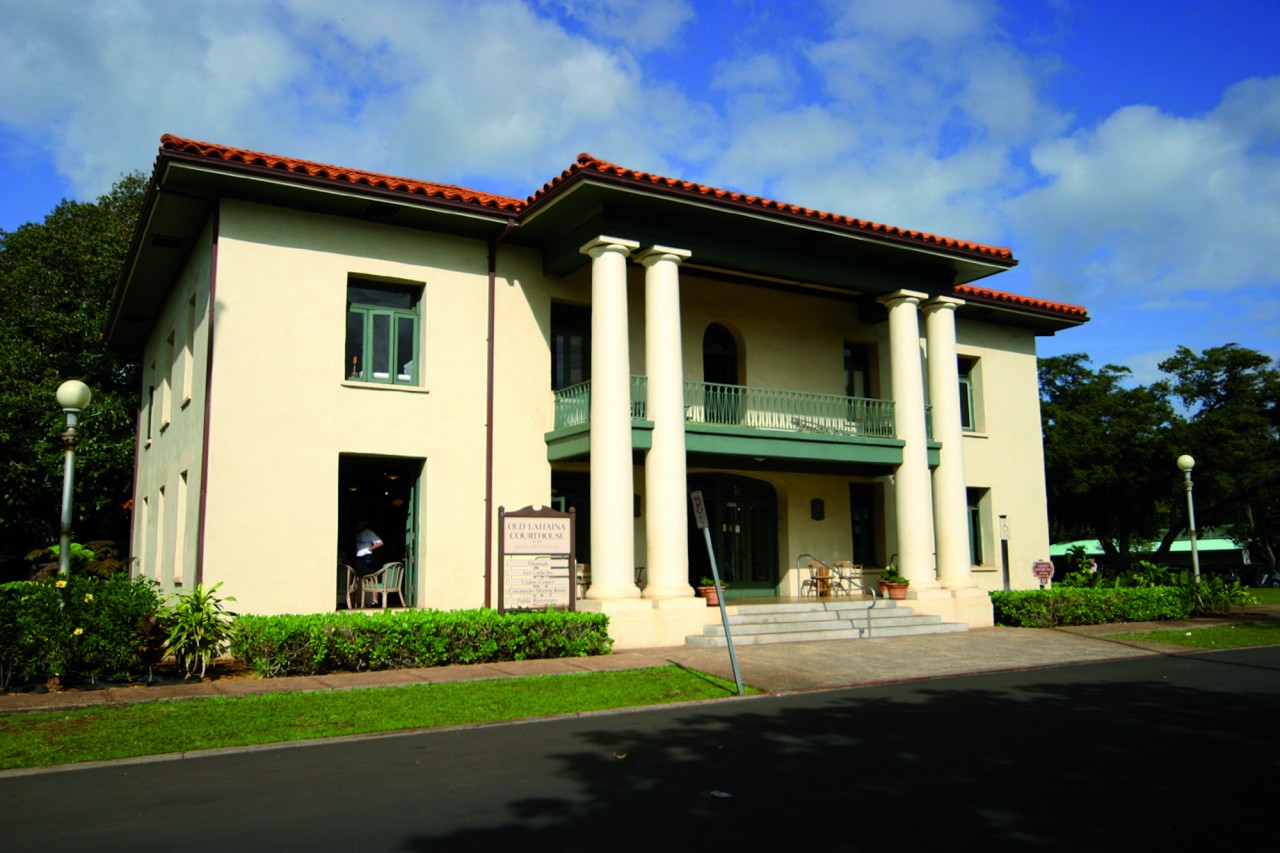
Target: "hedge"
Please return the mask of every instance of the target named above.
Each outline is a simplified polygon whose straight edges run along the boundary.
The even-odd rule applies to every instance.
[[[53,677],[64,681],[112,679],[145,672],[148,664],[156,659],[159,647],[155,626],[162,603],[156,583],[145,578],[130,579],[123,574],[104,578],[76,574],[70,577],[0,584],[0,690],[20,684],[42,683]]]
[[[1046,590],[994,591],[990,593],[996,624],[1020,627],[1045,627],[1168,620],[1186,618],[1192,615],[1193,603],[1183,587],[1157,586],[1144,588],[1101,588],[1055,587]]]
[[[607,654],[613,642],[607,633],[608,617],[602,614],[555,611],[498,614],[495,610],[434,611],[417,609],[374,613],[343,613],[268,616],[240,615],[232,628],[231,655],[265,677],[390,669]]]

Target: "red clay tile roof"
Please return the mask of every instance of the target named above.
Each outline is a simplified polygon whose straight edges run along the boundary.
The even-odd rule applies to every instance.
[[[965,296],[1008,304],[1012,306],[1035,309],[1074,318],[1088,319],[1087,311],[1084,307],[1063,303],[1053,302],[965,284],[955,286],[954,293],[958,296]]]
[[[161,137],[161,150],[176,152],[240,163],[434,198],[440,198],[518,214],[578,171],[593,171],[683,192],[758,206],[765,209],[801,216],[869,232],[894,236],[1013,261],[1011,250],[894,227],[714,188],[690,182],[627,169],[582,153],[574,164],[525,200],[475,191],[452,185],[413,180],[284,157],[182,138],[167,134]],[[955,294],[1058,314],[1068,317],[1087,319],[1087,311],[1082,307],[1032,298],[968,285],[954,287]]]
[[[585,152],[579,155],[575,163],[528,198],[531,204],[580,171],[590,171],[673,189],[684,193],[728,200],[779,212],[802,216],[871,233],[891,236],[989,256],[1013,262],[1012,251],[1008,248],[989,246],[896,227],[801,207],[760,197],[723,190],[687,181],[669,178],[632,170],[598,159]]]
[[[435,198],[439,198],[506,211],[515,212],[526,207],[523,200],[469,190],[458,186],[413,180],[239,149],[210,143],[194,141],[166,134],[161,139],[161,150],[193,154],[203,157],[232,161],[321,178]]]

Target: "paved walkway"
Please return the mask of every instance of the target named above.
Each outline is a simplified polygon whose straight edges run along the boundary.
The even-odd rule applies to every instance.
[[[1135,657],[1188,653],[1180,647],[1112,639],[1105,634],[1181,628],[1191,630],[1233,620],[1195,620],[1053,629],[991,628],[953,634],[861,640],[813,642],[738,647],[737,654],[744,683],[765,692],[781,692],[883,683],[970,673],[1025,669]],[[675,664],[733,680],[727,649],[680,647],[616,652],[606,656],[267,679],[212,677],[201,683],[111,687],[55,693],[0,694],[0,714],[18,711],[52,710],[213,696],[238,696],[287,691],[341,690],[413,684],[630,669]],[[1251,608],[1243,617],[1280,619],[1280,608]]]

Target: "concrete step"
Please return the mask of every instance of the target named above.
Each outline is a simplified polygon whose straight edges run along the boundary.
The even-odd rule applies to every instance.
[[[731,629],[735,646],[785,643],[791,642],[842,640],[850,640],[964,632],[968,626],[958,623],[938,623],[927,625],[897,627],[892,625],[874,626],[870,629],[839,628],[777,633],[740,634],[736,629]],[[725,647],[727,643],[722,631],[719,635],[694,635],[686,638],[686,645],[693,647]]]
[[[966,631],[968,626],[958,623],[943,623],[938,616],[919,615],[899,602],[878,601],[875,607],[868,608],[869,601],[837,601],[740,605],[729,608],[729,624],[736,645],[901,636]],[[723,626],[717,623],[703,627],[703,634],[686,637],[686,644],[693,646],[726,646]]]

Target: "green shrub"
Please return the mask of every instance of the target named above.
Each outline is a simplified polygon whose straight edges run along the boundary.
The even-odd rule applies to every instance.
[[[129,675],[144,666],[148,646],[145,626],[154,619],[161,603],[154,581],[143,578],[132,579],[118,574],[107,577],[83,576],[35,581],[21,581],[0,585],[0,689],[9,689],[13,684],[41,682],[53,677],[64,679],[85,678],[92,681]]]
[[[231,653],[264,677],[433,666],[558,657],[607,654],[613,642],[607,635],[608,618],[602,614],[572,613],[552,610],[500,615],[494,610],[437,611],[429,610],[405,610],[372,614],[352,613],[270,616],[240,616],[232,630]]]
[[[1139,588],[1086,588],[1058,586],[1048,590],[996,591],[990,592],[996,624],[1023,627],[1046,627],[1160,620],[1185,618],[1192,613],[1188,597],[1182,588],[1170,586]]]
[[[233,614],[224,610],[223,601],[235,601],[233,597],[220,598],[216,593],[222,584],[218,583],[210,587],[198,582],[193,591],[177,594],[177,603],[166,609],[163,619],[168,629],[167,648],[187,677],[204,676],[208,663],[223,653],[229,643]]]
[[[1186,582],[1183,587],[1189,609],[1195,615],[1205,616],[1228,615],[1233,607],[1258,603],[1256,597],[1238,582],[1226,582],[1223,578],[1215,576],[1205,576],[1197,583],[1193,581]]]

